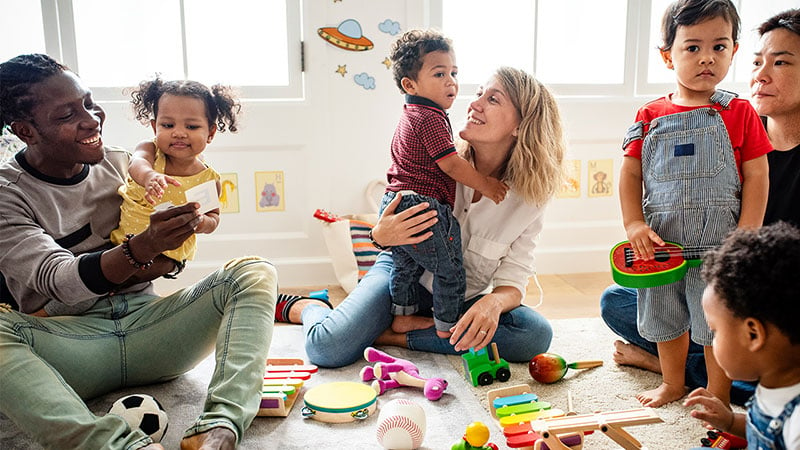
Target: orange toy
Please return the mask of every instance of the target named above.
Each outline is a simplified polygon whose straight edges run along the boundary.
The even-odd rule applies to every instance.
[[[599,360],[585,361],[575,362],[567,364],[565,360],[560,356],[553,353],[542,353],[533,357],[529,364],[529,371],[532,377],[539,382],[547,384],[556,382],[563,378],[568,369],[583,369],[595,367],[603,365],[603,361]]]

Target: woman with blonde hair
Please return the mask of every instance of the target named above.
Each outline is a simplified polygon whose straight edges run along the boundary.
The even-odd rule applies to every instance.
[[[430,277],[425,274],[420,280],[420,310],[414,330],[397,334],[390,329],[393,317],[390,311],[389,277],[392,261],[387,252],[381,253],[374,266],[342,303],[332,311],[324,302],[312,299],[295,299],[277,307],[289,322],[303,324],[306,340],[306,352],[312,363],[326,367],[337,367],[350,364],[361,358],[365,347],[372,345],[392,345],[423,351],[452,354],[462,353],[473,347],[480,350],[491,342],[497,343],[501,356],[510,361],[523,362],[548,349],[552,336],[552,328],[545,318],[522,303],[529,277],[535,274],[533,253],[542,224],[545,205],[560,186],[565,145],[559,111],[552,95],[539,81],[523,71],[505,67],[498,69],[469,105],[466,124],[459,134],[463,142],[459,150],[480,173],[503,180],[511,188],[505,200],[497,204],[470,188],[458,184],[454,213],[460,224],[467,284],[464,313],[453,328],[451,338],[440,338],[436,334],[431,315]],[[427,211],[424,203],[395,214],[400,195],[385,210],[372,232],[373,242],[381,249],[420,242],[431,235],[425,230],[436,222],[435,211]]]

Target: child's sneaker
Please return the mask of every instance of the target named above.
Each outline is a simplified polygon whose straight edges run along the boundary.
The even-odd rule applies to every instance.
[[[292,323],[289,319],[289,309],[299,300],[314,300],[320,302],[333,309],[332,305],[327,298],[311,297],[296,295],[278,293],[275,314],[275,322]]]

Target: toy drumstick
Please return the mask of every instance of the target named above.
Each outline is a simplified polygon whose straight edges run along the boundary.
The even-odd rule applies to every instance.
[[[572,416],[577,415],[577,413],[574,409],[573,404],[573,398],[571,393],[568,389],[567,396],[568,410],[565,415],[568,416]]]
[[[560,356],[552,353],[541,353],[533,358],[529,364],[529,372],[533,378],[542,383],[553,383],[560,380],[566,373],[568,369],[582,369],[591,368],[604,365],[602,360],[580,361],[567,364],[565,360]]]

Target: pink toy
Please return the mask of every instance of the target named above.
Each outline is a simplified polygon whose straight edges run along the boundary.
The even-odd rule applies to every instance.
[[[372,386],[379,396],[389,389],[406,386],[422,388],[426,398],[431,401],[440,400],[447,386],[447,381],[441,378],[424,378],[419,375],[418,368],[410,361],[394,357],[372,347],[367,347],[364,352],[365,359],[370,363],[375,362],[374,366],[365,366],[360,373],[362,381],[373,381]]]

